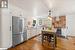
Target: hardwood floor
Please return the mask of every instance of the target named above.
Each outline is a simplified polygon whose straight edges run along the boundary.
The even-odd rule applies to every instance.
[[[51,46],[50,48],[49,45],[47,45],[46,41],[44,45],[42,45],[41,40],[41,36],[39,36],[37,37],[32,39],[27,41],[28,42],[24,42],[24,43],[13,48],[7,49],[10,50],[52,50]],[[57,48],[54,50],[75,50],[75,38],[69,37],[67,38],[69,39],[61,38],[58,37],[57,40]]]

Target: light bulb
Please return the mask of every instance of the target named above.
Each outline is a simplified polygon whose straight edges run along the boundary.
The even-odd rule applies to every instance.
[[[52,17],[49,16],[48,19],[52,20]]]
[[[8,7],[7,6],[7,1],[2,1],[1,3],[1,7],[4,8]]]

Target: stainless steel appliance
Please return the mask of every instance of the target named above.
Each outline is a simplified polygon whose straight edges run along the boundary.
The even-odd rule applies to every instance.
[[[12,42],[13,46],[17,46],[16,45],[21,43],[27,39],[27,35],[24,27],[24,18],[18,17],[13,16],[12,19]]]

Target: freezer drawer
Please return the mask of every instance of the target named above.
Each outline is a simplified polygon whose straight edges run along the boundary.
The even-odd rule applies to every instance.
[[[12,37],[13,43],[12,41],[13,45],[14,46],[21,43],[22,39],[21,41],[21,34],[17,34],[13,35],[13,39]]]

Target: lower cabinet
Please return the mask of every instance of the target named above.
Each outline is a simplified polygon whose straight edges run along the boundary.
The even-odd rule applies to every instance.
[[[27,39],[29,39],[41,33],[41,29],[35,28],[30,28],[32,29],[28,29],[27,32]]]
[[[29,39],[35,36],[36,35],[37,35],[36,29],[32,29],[34,28],[27,30],[27,39]]]
[[[27,40],[31,38],[31,35],[30,30],[27,30]]]

